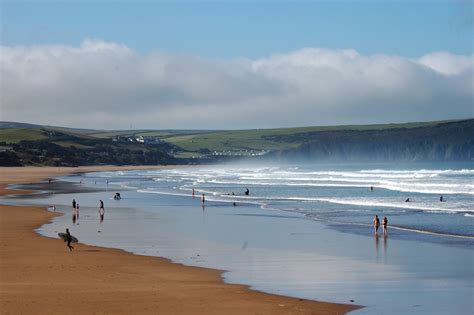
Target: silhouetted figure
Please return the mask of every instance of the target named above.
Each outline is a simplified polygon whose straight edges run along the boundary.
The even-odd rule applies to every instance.
[[[72,237],[70,233],[68,227],[66,230],[66,236],[67,246],[69,249],[69,251],[71,251],[75,248],[71,245],[72,239]]]
[[[100,222],[103,222],[104,218],[105,212],[104,204],[102,200],[100,200],[100,205],[99,212],[100,218]]]
[[[245,196],[246,194],[248,197],[249,193],[249,189],[247,188],[245,192]]]
[[[75,199],[73,199],[72,204],[73,209],[76,209],[76,203]]]
[[[374,190],[373,186],[371,186],[370,189],[372,192]]]
[[[74,226],[76,222],[76,208],[73,208],[72,213],[72,220]]]
[[[203,193],[201,198],[202,206],[203,208],[205,205],[205,194]]]
[[[378,234],[378,230],[380,225],[380,221],[377,214],[376,216],[375,214],[375,217],[373,221],[374,229],[374,234],[378,235],[376,234]]]
[[[444,200],[443,196],[440,196],[440,202],[443,202]]]
[[[384,217],[382,222],[383,230],[383,234],[386,235],[387,235],[387,229],[388,221],[387,217]]]
[[[408,198],[404,201],[406,202],[410,202],[410,199]]]

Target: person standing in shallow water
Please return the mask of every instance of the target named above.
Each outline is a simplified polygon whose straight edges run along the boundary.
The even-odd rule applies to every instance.
[[[377,214],[376,216],[375,214],[375,217],[373,221],[374,229],[374,234],[376,235],[378,234],[378,230],[380,225],[380,221]]]
[[[73,208],[72,213],[72,220],[74,226],[76,222],[76,208]]]
[[[384,217],[382,222],[383,230],[383,234],[386,235],[387,235],[387,229],[388,221],[387,217]]]

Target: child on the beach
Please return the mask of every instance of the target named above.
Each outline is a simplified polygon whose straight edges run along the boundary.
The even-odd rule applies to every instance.
[[[387,229],[388,221],[387,217],[384,217],[382,222],[383,228],[383,234],[386,235],[387,235]]]

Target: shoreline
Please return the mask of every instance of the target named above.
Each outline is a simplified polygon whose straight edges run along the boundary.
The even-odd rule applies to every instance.
[[[220,314],[224,313],[237,314],[257,313],[272,314],[340,314],[361,308],[355,305],[339,304],[300,299],[254,291],[247,286],[224,283],[222,276],[223,271],[198,267],[192,267],[174,263],[164,258],[136,255],[120,250],[80,244],[76,244],[73,252],[69,253],[63,243],[58,239],[41,236],[34,230],[58,215],[39,208],[20,206],[0,206],[1,223],[1,307],[3,313],[62,313],[66,308],[73,313],[145,313]],[[11,184],[37,182],[46,178],[62,176],[67,174],[111,170],[152,169],[163,168],[159,166],[141,167],[101,166],[97,167],[59,168],[55,167],[39,168],[35,167],[1,168],[0,195],[24,192],[6,189],[7,185]]]

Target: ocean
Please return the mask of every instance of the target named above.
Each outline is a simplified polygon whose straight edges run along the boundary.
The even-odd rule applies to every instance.
[[[79,187],[95,188],[99,191],[79,193],[48,192],[26,199],[10,199],[3,202],[39,204],[45,206],[55,205],[57,210],[67,214],[39,228],[37,232],[54,238],[67,227],[84,243],[122,249],[141,255],[161,256],[183,264],[225,270],[224,281],[245,284],[257,290],[303,298],[344,303],[354,303],[367,306],[354,314],[399,314],[404,313],[427,314],[473,314],[474,270],[474,165],[470,163],[391,164],[327,164],[263,165],[233,164],[169,168],[157,170],[103,172],[68,176],[60,179]],[[374,215],[388,218],[388,235],[384,236],[381,231],[374,237],[372,222]],[[70,205],[73,198],[81,204],[80,219],[72,225]],[[105,201],[106,212],[104,222],[99,223],[97,211],[100,198]],[[120,192],[123,198],[119,200],[112,199],[115,192]],[[206,201],[203,208],[201,200],[203,193]]]
[[[260,167],[236,166],[165,170],[157,172],[150,171],[144,172],[106,173],[101,176],[119,178],[128,178],[123,185],[136,189],[142,193],[157,193],[189,196],[193,188],[199,194],[205,193],[208,200],[232,203],[255,203],[266,209],[276,209],[304,214],[308,220],[318,220],[331,224],[343,225],[342,229],[365,233],[367,225],[371,224],[374,215],[385,216],[389,218],[391,228],[401,229],[413,232],[443,236],[451,241],[451,237],[459,236],[471,240],[474,235],[473,223],[474,209],[474,168],[464,168],[465,165],[435,165],[430,168],[399,168],[380,165],[376,168],[371,168],[366,165],[316,165]],[[138,182],[133,181],[134,174],[141,178]],[[249,195],[245,195],[246,188],[250,191]],[[152,179],[144,182],[141,179]],[[436,238],[439,242],[444,239]]]

